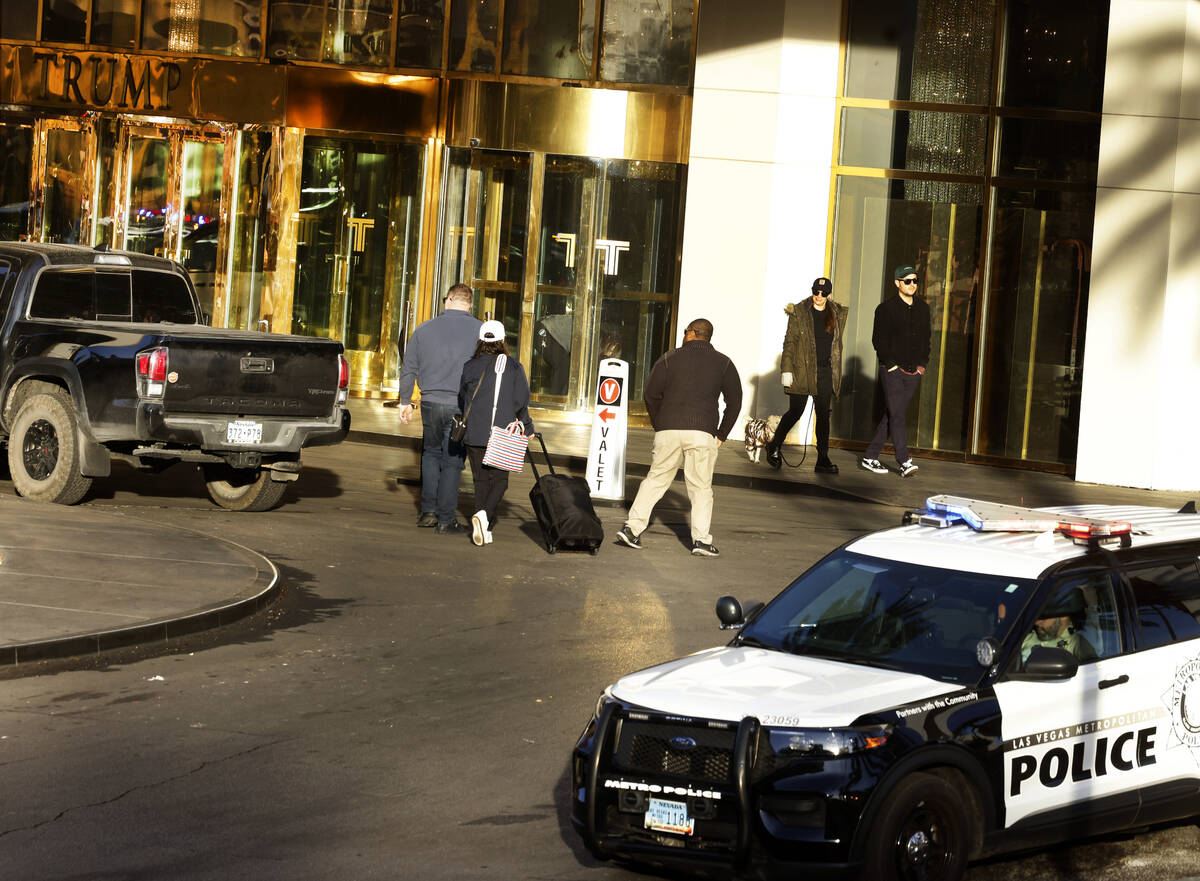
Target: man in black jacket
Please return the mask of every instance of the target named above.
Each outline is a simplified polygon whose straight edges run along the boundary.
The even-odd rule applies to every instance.
[[[718,450],[733,428],[741,408],[742,394],[739,373],[730,359],[711,346],[713,324],[703,318],[692,321],[685,330],[682,347],[665,353],[653,366],[643,394],[655,433],[651,466],[639,489],[624,526],[617,534],[618,542],[640,550],[640,538],[648,524],[653,509],[672,482],[681,462],[691,509],[692,555],[719,556],[710,532],[712,509],[712,480]],[[718,425],[719,399],[723,397],[725,410]]]
[[[875,310],[872,340],[881,370],[886,410],[859,465],[866,470],[882,474],[889,470],[877,459],[890,433],[901,475],[906,478],[919,469],[908,453],[905,422],[908,406],[925,372],[930,350],[930,312],[927,304],[917,296],[918,276],[913,265],[903,265],[896,268],[894,275],[898,296],[885,299]]]

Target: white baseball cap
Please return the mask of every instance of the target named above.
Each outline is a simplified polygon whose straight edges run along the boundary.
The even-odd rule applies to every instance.
[[[480,341],[491,342],[500,341],[505,339],[505,330],[503,325],[500,321],[494,320],[487,320],[480,326],[479,337]]]

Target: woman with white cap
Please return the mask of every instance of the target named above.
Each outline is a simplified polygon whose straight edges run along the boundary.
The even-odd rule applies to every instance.
[[[514,421],[521,423],[527,436],[534,433],[534,423],[529,415],[530,387],[522,365],[508,356],[503,323],[490,319],[482,324],[474,357],[464,364],[459,394],[459,405],[466,418],[466,434],[464,439],[473,476],[476,513],[472,517],[472,542],[478,546],[493,542],[492,531],[497,519],[497,510],[508,486],[508,471],[482,464],[492,426],[505,427]]]

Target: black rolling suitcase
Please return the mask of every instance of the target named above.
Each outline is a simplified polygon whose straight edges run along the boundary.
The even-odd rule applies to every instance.
[[[530,492],[530,500],[543,534],[547,551],[552,555],[561,548],[583,550],[596,554],[604,539],[603,527],[593,507],[587,482],[581,477],[556,474],[541,433],[534,433],[541,446],[550,473],[539,475],[531,445],[530,457],[535,483]]]

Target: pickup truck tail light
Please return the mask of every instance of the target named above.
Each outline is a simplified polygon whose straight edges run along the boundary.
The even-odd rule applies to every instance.
[[[340,404],[345,404],[347,400],[349,383],[350,383],[350,366],[348,361],[344,355],[339,354],[339,364],[338,385],[337,402]]]
[[[137,376],[139,396],[144,397],[159,397],[163,395],[168,363],[168,350],[164,347],[156,347],[137,353],[135,360],[135,365]]]

